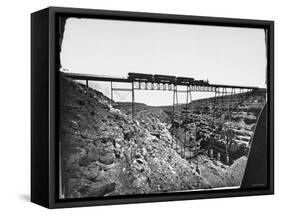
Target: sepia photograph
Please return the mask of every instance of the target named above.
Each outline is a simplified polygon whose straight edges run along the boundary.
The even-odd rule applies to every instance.
[[[233,27],[223,26],[136,21],[90,18],[60,17],[59,59],[59,99],[59,173],[59,199],[124,196],[129,195],[175,193],[247,188],[266,185],[255,176],[256,184],[248,184],[247,165],[258,163],[254,157],[250,160],[253,143],[263,148],[267,148],[267,123],[267,31],[263,28]],[[267,166],[266,159],[259,164]]]

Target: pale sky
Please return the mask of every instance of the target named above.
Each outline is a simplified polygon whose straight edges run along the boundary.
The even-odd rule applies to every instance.
[[[87,19],[69,18],[66,22],[61,55],[62,67],[72,73],[77,73],[125,77],[131,72],[154,74],[163,74],[190,77],[198,79],[208,79],[211,84],[245,85],[265,88],[266,66],[266,58],[265,35],[263,29],[208,26],[177,24],[141,22],[93,19]],[[172,105],[172,93],[155,91],[136,91],[136,102],[141,102],[150,105]],[[98,82],[89,85],[110,97],[110,84]],[[114,100],[119,101],[131,101],[131,93],[120,92],[114,94]],[[214,95],[203,93],[193,93],[193,99],[205,97]],[[182,93],[179,102],[184,102],[185,97]],[[120,88],[120,83],[114,86]],[[128,87],[124,83],[123,88]]]

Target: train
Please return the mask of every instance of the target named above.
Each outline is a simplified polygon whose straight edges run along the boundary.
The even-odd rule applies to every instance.
[[[176,76],[172,76],[164,75],[155,74],[154,77],[154,82],[165,83],[174,84],[176,81]]]
[[[207,81],[203,80],[194,80],[193,83],[195,85],[204,85],[202,86],[206,85],[210,84],[209,83],[208,79]]]
[[[209,81],[207,80],[195,80],[194,78],[186,77],[179,77],[167,75],[163,75],[157,74],[153,75],[151,74],[135,73],[132,72],[128,73],[128,80],[133,81],[148,82],[163,83],[181,85],[202,85],[206,86],[209,85]]]
[[[194,78],[184,77],[177,77],[176,79],[176,83],[179,84],[190,84],[194,82],[195,81]]]

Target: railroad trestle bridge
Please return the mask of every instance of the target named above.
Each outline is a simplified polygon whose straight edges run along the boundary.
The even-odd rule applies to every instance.
[[[84,74],[72,73],[65,73],[65,76],[74,80],[85,81],[86,86],[89,87],[89,82],[94,82],[101,81],[110,83],[111,100],[114,101],[114,92],[131,92],[131,103],[132,119],[135,115],[135,91],[142,90],[168,91],[173,92],[172,125],[178,121],[180,117],[180,112],[178,97],[178,93],[182,93],[186,94],[185,109],[187,110],[188,104],[191,104],[192,115],[193,115],[192,92],[212,92],[215,94],[212,100],[215,107],[221,110],[221,114],[224,100],[229,96],[236,98],[235,103],[238,104],[245,99],[245,94],[250,94],[256,91],[266,91],[265,89],[249,86],[228,85],[216,84],[210,84],[209,81],[197,80],[197,81],[192,78],[158,75],[151,75],[135,73],[129,73],[127,78],[111,77]],[[130,84],[131,87],[123,88],[119,88],[113,87],[113,83],[125,83]],[[227,146],[225,146],[225,155],[227,163],[229,162]],[[230,114],[231,110],[230,105],[228,105],[228,111]],[[174,141],[173,134],[173,129],[172,132],[172,146]],[[180,152],[185,154],[185,148]],[[213,151],[211,148],[211,155],[213,155]],[[184,115],[188,115],[186,111]],[[221,157],[219,153],[217,157]]]
[[[191,92],[214,92],[216,97],[222,98],[228,95],[241,94],[261,89],[257,87],[245,86],[230,85],[214,84],[210,84],[207,82],[182,82],[180,83],[171,81],[170,78],[175,76],[170,76],[160,75],[163,77],[168,79],[161,79],[155,80],[139,78],[142,74],[138,74],[138,78],[134,77],[130,77],[130,74],[136,74],[134,73],[129,73],[129,76],[126,78],[112,77],[92,75],[85,74],[71,73],[65,73],[66,76],[72,79],[76,80],[85,81],[88,88],[89,86],[89,82],[93,81],[97,81],[108,82],[111,84],[110,90],[111,94],[111,100],[114,100],[114,92],[131,92],[132,98],[131,96],[132,110],[132,116],[134,116],[135,110],[135,91],[140,90],[149,90],[166,91],[170,91],[174,92],[173,97],[173,106],[177,105],[176,104],[176,98],[178,93],[185,93],[190,96],[186,102],[188,103],[192,101]],[[130,83],[132,87],[128,88],[114,88],[112,83]],[[144,74],[145,78],[148,75]],[[182,87],[179,90],[178,87]]]

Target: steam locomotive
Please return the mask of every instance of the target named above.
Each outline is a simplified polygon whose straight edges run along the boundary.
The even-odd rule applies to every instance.
[[[209,85],[209,82],[204,80],[195,80],[194,78],[184,77],[180,77],[165,75],[154,74],[156,75],[149,74],[135,73],[130,72],[129,74],[128,72],[128,80],[132,81],[149,82],[163,83],[181,85]]]

